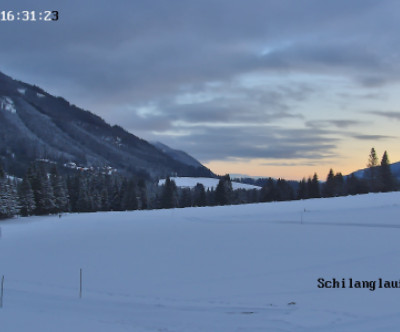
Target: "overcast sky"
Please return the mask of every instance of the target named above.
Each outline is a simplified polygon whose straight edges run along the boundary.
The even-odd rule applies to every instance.
[[[96,113],[112,124],[118,124],[138,136],[151,141],[160,141],[174,148],[183,149],[220,174],[238,173],[296,179],[316,173],[324,180],[330,168],[346,173],[365,167],[371,147],[375,147],[380,158],[386,149],[392,162],[400,161],[399,139],[400,109],[400,2],[380,0],[274,0],[183,0],[45,1],[9,1],[1,10],[59,10],[59,22],[0,22],[0,71],[17,79],[38,85],[50,93],[64,97],[72,103]]]

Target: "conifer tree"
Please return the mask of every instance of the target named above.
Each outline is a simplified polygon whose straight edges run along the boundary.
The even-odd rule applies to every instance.
[[[273,180],[270,176],[267,181],[263,187],[262,188],[260,194],[260,201],[263,202],[270,202],[274,200],[275,198],[275,185]]]
[[[48,178],[46,173],[46,175],[45,176],[41,178],[41,186],[39,202],[40,214],[47,214],[56,213],[58,209],[57,207],[52,184],[50,179]]]
[[[4,177],[6,176],[2,165],[2,164],[0,164],[0,179],[6,178]]]
[[[392,191],[395,190],[395,181],[391,171],[390,164],[388,156],[387,151],[385,151],[382,158],[381,163],[381,165],[379,169],[379,186],[381,191],[386,192]]]
[[[100,193],[97,188],[94,188],[91,192],[91,210],[94,211],[101,211],[102,209],[102,198]]]
[[[88,178],[84,175],[80,175],[79,178],[78,195],[75,208],[76,208],[76,212],[88,212],[92,211],[92,205],[89,191],[89,187]]]
[[[1,168],[0,173],[0,218],[7,218],[15,216],[19,213],[19,208],[17,191],[15,182],[7,178],[5,173]]]
[[[345,192],[344,187],[344,179],[342,173],[339,172],[335,174],[334,173],[332,169],[330,169],[325,183],[323,193],[325,198],[326,197],[333,197],[340,196],[344,195]]]
[[[251,191],[247,190],[248,194],[248,203],[255,203],[259,202],[260,198],[259,197],[259,190],[257,189],[252,189]]]
[[[112,177],[111,180],[111,184],[109,192],[110,204],[110,209],[113,211],[121,211],[122,209],[121,202],[122,204],[122,193],[121,189],[122,185],[121,179],[118,177]]]
[[[309,182],[309,192],[310,198],[317,198],[321,197],[320,192],[320,186],[318,177],[317,173],[314,173],[313,177]]]
[[[298,189],[297,192],[297,199],[304,199],[308,198],[307,182],[305,178],[303,178],[299,183]]]
[[[149,208],[148,195],[146,183],[144,179],[142,178],[140,178],[137,184],[139,193],[139,197],[138,208],[141,209],[147,209]]]
[[[331,168],[328,174],[327,179],[324,186],[324,197],[331,197],[335,196],[335,178],[333,170]]]
[[[55,211],[53,211],[57,213],[61,212],[65,212],[69,210],[69,199],[67,186],[63,178],[59,174],[56,165],[54,165],[52,169],[50,174],[51,180],[54,195]]]
[[[311,177],[308,177],[307,182],[307,190],[308,198],[311,198],[312,196],[312,192],[313,188],[312,179]]]
[[[27,177],[31,185],[34,194],[36,210],[35,208],[35,214],[42,215],[56,212],[56,207],[54,194],[53,187],[45,166],[44,163],[38,162],[34,162],[28,170]]]
[[[182,188],[180,191],[179,207],[183,208],[192,206],[192,196],[190,188]]]
[[[162,195],[161,200],[161,208],[167,209],[170,208],[174,208],[178,206],[177,195],[177,188],[175,182],[168,177],[167,178],[163,187]]]
[[[101,208],[99,208],[103,211],[108,211],[110,206],[108,196],[108,192],[106,188],[103,188],[100,193],[100,204]]]
[[[367,165],[368,169],[366,173],[366,176],[368,180],[370,188],[370,191],[375,192],[378,190],[378,172],[377,168],[378,164],[378,160],[375,149],[371,147],[371,151],[369,156]]]
[[[206,194],[205,189],[203,184],[199,183],[198,182],[194,188],[194,203],[193,201],[194,206],[200,206],[198,207],[206,206],[207,203],[206,198]]]
[[[276,185],[276,189],[275,200],[280,201],[284,201],[293,200],[294,198],[294,194],[293,189],[287,181],[283,179],[279,178],[277,181]]]
[[[122,185],[122,201],[121,206],[122,204],[122,210],[135,210],[138,208],[137,199],[137,193],[135,181],[133,179],[127,180],[125,179]]]
[[[347,194],[351,195],[355,195],[359,193],[358,190],[358,180],[354,174],[352,174],[347,178],[346,183],[346,188]]]
[[[79,180],[78,176],[75,174],[67,177],[66,183],[67,185],[67,189],[69,200],[69,206],[71,211],[76,212],[77,210],[76,204],[78,199],[79,191]]]
[[[32,163],[28,169],[26,175],[26,177],[29,182],[34,195],[35,205],[35,209],[34,213],[36,214],[38,210],[39,196],[40,184],[38,171],[35,163]]]
[[[339,172],[335,174],[334,179],[334,196],[341,196],[345,195],[345,187],[344,178],[341,172]]]
[[[365,179],[361,179],[357,178],[354,174],[351,174],[348,178],[347,176],[346,185],[346,193],[350,195],[363,194],[367,193],[369,192],[369,188],[368,184]]]
[[[33,191],[30,184],[28,177],[24,177],[20,186],[19,187],[19,194],[20,212],[22,216],[28,216],[33,215],[34,212],[36,208],[35,200]]]
[[[216,188],[215,193],[215,201],[217,205],[226,205],[227,203],[227,199],[224,188],[224,180],[222,179],[220,179]]]
[[[232,185],[231,180],[229,175],[228,174],[226,175],[220,179],[215,191],[215,201],[217,205],[224,205],[231,204],[232,200]]]

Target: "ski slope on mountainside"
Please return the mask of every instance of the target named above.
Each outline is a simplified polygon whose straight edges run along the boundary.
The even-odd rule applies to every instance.
[[[214,178],[196,177],[169,177],[176,183],[177,187],[190,188],[194,187],[199,183],[203,184],[206,190],[208,189],[210,190],[214,189],[215,190],[218,184],[219,179]],[[255,189],[261,189],[261,187],[243,183],[236,182],[232,182],[232,186],[233,190],[240,189],[248,189],[246,190]],[[160,179],[158,185],[164,185],[166,179]]]
[[[317,332],[324,331],[397,331],[400,324],[400,289],[338,288],[334,289],[318,288],[318,279],[387,280],[399,281],[400,249],[400,192],[324,199],[232,206],[145,211],[69,214],[59,218],[55,216],[22,218],[0,222],[0,276],[5,276],[3,306],[0,310],[0,330],[13,332],[74,331],[196,332],[271,331]],[[83,294],[79,300],[79,271],[83,269]]]

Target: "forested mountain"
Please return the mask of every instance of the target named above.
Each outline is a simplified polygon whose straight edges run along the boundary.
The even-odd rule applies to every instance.
[[[201,163],[197,160],[183,151],[170,148],[170,147],[160,142],[151,142],[154,146],[164,153],[168,155],[175,160],[190,166],[196,167],[200,167]]]
[[[55,161],[59,164],[72,163],[86,167],[101,167],[108,166],[128,174],[140,174],[153,177],[175,174],[183,176],[209,176],[213,173],[202,165],[189,165],[170,156],[146,141],[137,137],[118,126],[111,126],[98,116],[88,111],[83,110],[60,97],[55,97],[38,87],[18,81],[0,73],[0,160],[8,173],[21,176],[25,173],[30,162],[39,158]]]

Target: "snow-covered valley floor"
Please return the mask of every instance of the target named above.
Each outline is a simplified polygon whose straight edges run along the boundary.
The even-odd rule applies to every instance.
[[[243,331],[364,331],[398,331],[400,324],[400,288],[378,288],[379,279],[400,282],[400,193],[362,195],[350,197],[224,207],[82,214],[14,219],[0,222],[0,276],[5,275],[3,305],[0,309],[0,328],[2,332],[28,331],[32,332],[63,331],[165,331],[206,332]],[[318,278],[344,280],[346,288],[318,289]],[[350,277],[355,281],[377,281],[376,288],[349,288]],[[83,269],[83,294],[79,300],[79,270]]]

